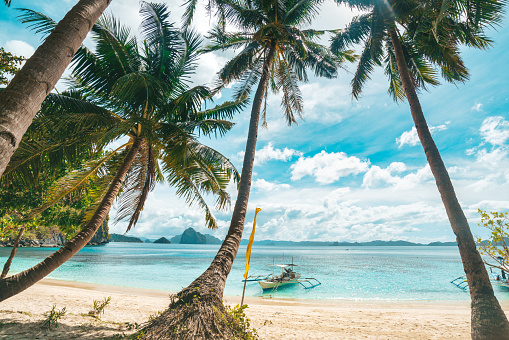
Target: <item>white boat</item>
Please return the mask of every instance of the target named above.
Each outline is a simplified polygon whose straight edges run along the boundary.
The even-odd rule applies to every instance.
[[[301,278],[301,274],[293,270],[297,265],[293,264],[293,258],[291,264],[277,264],[267,265],[273,267],[273,272],[265,276],[264,275],[252,276],[248,277],[247,282],[253,281],[258,282],[263,291],[276,290],[280,287],[285,287],[294,285],[298,284],[302,285],[306,289],[313,288],[322,284],[317,279],[313,278]],[[281,268],[281,274],[277,276],[274,272],[275,267]]]
[[[273,266],[282,268],[282,272],[281,275],[269,275],[269,277],[263,280],[259,280],[257,281],[263,290],[276,289],[281,286],[285,286],[290,285],[299,284],[299,280],[302,275],[292,270],[295,265],[291,264],[282,264]]]
[[[509,288],[509,277],[507,273],[504,271],[502,269],[500,274],[494,273],[491,267],[490,269],[490,273],[492,277],[492,283],[502,287]]]

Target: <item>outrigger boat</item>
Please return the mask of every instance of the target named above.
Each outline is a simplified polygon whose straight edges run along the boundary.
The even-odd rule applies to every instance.
[[[490,268],[491,280],[490,280],[493,285],[501,286],[502,287],[509,288],[509,275],[505,272],[502,269],[501,274],[494,273],[491,267]],[[468,289],[468,285],[467,281],[466,276],[462,276],[457,278],[450,282],[452,283],[457,286],[457,287],[466,291]]]
[[[314,278],[301,278],[301,274],[293,270],[297,265],[293,264],[293,258],[292,260],[292,264],[277,264],[267,265],[273,267],[273,273],[267,275],[249,276],[246,282],[258,282],[261,287],[264,291],[272,290],[276,290],[277,288],[299,284],[303,286],[306,290],[321,285],[321,282]],[[280,275],[274,275],[274,267],[279,267],[282,271]]]
[[[501,274],[494,273],[491,267],[490,268],[490,273],[492,277],[492,283],[502,287],[509,288],[509,278],[507,273],[503,270],[501,270]]]

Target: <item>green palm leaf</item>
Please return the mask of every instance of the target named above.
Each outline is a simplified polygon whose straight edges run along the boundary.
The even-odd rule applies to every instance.
[[[29,217],[27,218],[32,218],[53,205],[63,198],[82,188],[94,176],[99,172],[106,162],[112,158],[117,151],[129,145],[128,143],[105,155],[102,159],[93,160],[83,165],[82,169],[72,171],[58,180],[48,189],[47,196],[44,203],[38,208],[30,212]]]

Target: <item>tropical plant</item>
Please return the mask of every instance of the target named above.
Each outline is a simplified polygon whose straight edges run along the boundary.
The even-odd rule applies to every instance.
[[[96,54],[82,46],[74,58],[73,89],[69,94],[54,94],[47,98],[55,108],[47,115],[42,115],[34,124],[34,129],[50,139],[42,138],[36,140],[33,148],[20,148],[19,157],[14,157],[9,172],[27,173],[39,155],[49,152],[71,153],[76,145],[85,150],[101,149],[116,141],[121,145],[63,177],[49,190],[47,201],[31,214],[35,214],[50,206],[66,195],[76,192],[93,177],[98,188],[91,194],[97,197],[85,217],[86,223],[82,230],[59,250],[35,267],[0,281],[0,299],[5,299],[25,289],[51,272],[77,252],[89,241],[106,217],[115,198],[120,193],[116,220],[129,219],[127,231],[134,227],[139,218],[148,195],[158,181],[166,181],[177,189],[177,195],[185,198],[188,203],[196,203],[205,211],[207,227],[216,228],[216,222],[205,201],[204,194],[216,194],[218,210],[227,207],[231,199],[225,189],[231,179],[238,180],[238,174],[232,164],[220,153],[200,143],[196,135],[223,135],[233,126],[227,119],[244,106],[244,101],[225,103],[202,111],[203,103],[212,99],[213,93],[204,86],[189,87],[186,81],[195,68],[200,39],[193,31],[180,30],[168,21],[169,14],[166,5],[142,2],[141,6],[143,43],[139,45],[137,39],[131,36],[129,30],[112,17],[102,17],[91,31],[97,46]],[[26,9],[24,19],[36,26],[50,31],[55,22],[41,14]],[[53,149],[54,141],[49,137],[59,131],[56,135],[67,134],[70,138],[58,138],[61,143],[58,149]]]
[[[79,48],[93,25],[109,4],[111,0],[80,0],[65,16],[29,59],[4,90],[0,94],[0,176],[2,175],[13,154],[44,100],[51,91],[71,61],[74,54]],[[10,5],[11,0],[4,0],[6,5]]]
[[[67,313],[66,307],[64,307],[60,310],[56,310],[56,305],[57,304],[53,305],[51,310],[45,313],[46,317],[43,321],[41,325],[42,328],[45,328],[50,329],[58,327],[60,319]]]
[[[14,75],[19,69],[19,67],[24,59],[24,57],[16,56],[11,53],[4,50],[4,48],[0,47],[0,85],[8,85],[8,80],[6,75]]]
[[[33,159],[29,168],[24,168],[29,171],[6,173],[0,180],[0,242],[15,238],[10,255],[4,266],[0,279],[6,278],[22,237],[30,239],[42,239],[52,237],[54,233],[59,233],[67,239],[72,238],[77,233],[82,222],[85,212],[92,202],[88,191],[95,189],[93,180],[82,187],[78,193],[64,199],[35,216],[30,212],[43,204],[46,193],[51,185],[60,177],[70,171],[80,163],[90,158],[88,152],[80,152],[64,157],[54,153],[48,153],[39,156],[37,160]],[[17,151],[18,155],[29,144],[36,125],[28,129]],[[36,133],[34,138],[39,137]],[[43,111],[46,105],[43,105]]]
[[[356,16],[348,26],[333,37],[331,47],[334,52],[340,52],[354,44],[363,44],[363,48],[352,83],[352,92],[354,97],[358,98],[365,83],[376,66],[385,66],[385,73],[389,79],[389,94],[396,100],[408,99],[413,120],[447,213],[452,228],[456,236],[472,299],[472,339],[509,339],[509,324],[506,317],[494,295],[486,269],[478,252],[466,218],[458,201],[448,173],[428,128],[417,94],[417,90],[424,89],[427,84],[438,85],[438,68],[445,80],[451,82],[468,80],[468,72],[461,57],[459,48],[460,44],[483,49],[489,47],[491,42],[484,32],[486,27],[499,23],[503,2],[498,0],[452,1],[434,0],[430,1],[410,0],[399,1],[357,0],[335,0],[340,4],[344,3],[365,13]]]
[[[102,300],[93,300],[93,309],[88,312],[88,315],[98,319],[100,318],[101,314],[104,314],[104,309],[108,306],[111,301],[111,297],[107,297]]]
[[[220,23],[209,33],[212,43],[204,48],[203,52],[231,49],[240,49],[239,53],[225,65],[219,73],[219,87],[238,82],[235,91],[235,98],[239,100],[248,96],[254,86],[258,84],[253,100],[248,134],[238,194],[228,232],[220,249],[208,269],[185,289],[180,292],[167,311],[143,330],[147,337],[158,338],[173,338],[177,330],[180,338],[235,338],[239,336],[226,322],[230,317],[223,306],[222,300],[225,283],[237,253],[242,236],[250,191],[260,114],[263,105],[263,116],[267,106],[262,104],[267,97],[267,86],[275,92],[282,91],[282,108],[288,124],[296,123],[296,117],[301,115],[303,108],[302,98],[298,82],[307,80],[307,68],[313,70],[315,75],[330,78],[336,77],[338,63],[343,59],[331,54],[328,48],[317,43],[315,39],[326,32],[311,29],[301,30],[302,25],[308,24],[317,12],[321,1],[309,0],[299,1],[295,0],[263,1],[226,0],[221,2]],[[226,15],[224,19],[236,29],[235,33],[226,32],[221,22],[222,12]],[[351,58],[350,53],[345,53],[345,57]]]
[[[499,212],[489,212],[479,209],[478,211],[481,216],[481,221],[479,225],[489,230],[490,234],[488,238],[484,240],[480,237],[477,237],[477,244],[481,254],[489,256],[495,263],[484,260],[485,264],[491,267],[500,269],[505,272],[509,272],[509,213]]]

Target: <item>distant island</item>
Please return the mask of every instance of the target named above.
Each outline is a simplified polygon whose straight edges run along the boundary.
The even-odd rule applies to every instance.
[[[162,237],[158,239],[153,242],[153,243],[160,244],[171,244],[171,243],[167,238],[163,237]]]
[[[434,242],[427,244],[416,243],[405,241],[400,240],[396,241],[388,241],[374,240],[376,241],[364,242],[335,242],[330,245],[333,246],[389,246],[457,246],[456,242]]]
[[[136,237],[117,234],[112,233],[111,235],[110,233],[109,241],[112,242],[123,242],[138,243],[142,243],[144,242],[140,239]]]
[[[170,241],[177,244],[221,244],[222,240],[210,235],[197,232],[192,228],[187,228],[181,235],[177,235],[171,238]]]
[[[187,228],[181,235],[177,235],[169,239],[165,237],[162,237],[156,240],[151,240],[144,237],[140,237],[128,236],[117,234],[110,234],[109,242],[120,242],[143,243],[170,244],[221,244],[223,241],[211,235],[206,234],[202,234],[196,231],[192,228]]]
[[[400,240],[388,241],[377,240],[366,242],[347,242],[307,241],[286,241],[264,240],[254,241],[254,245],[275,246],[281,247],[302,246],[331,246],[350,247],[373,246],[457,246],[456,242],[432,242],[428,244],[418,243]],[[110,234],[110,242],[123,242],[146,243],[171,244],[221,244],[222,240],[211,235],[205,234],[198,232],[192,228],[188,228],[181,234],[170,238],[162,237],[156,240],[150,239],[143,237],[137,237],[114,234]],[[248,245],[248,240],[243,238],[240,245]]]
[[[367,246],[456,246],[456,242],[434,242],[427,244],[417,243],[400,240],[392,241],[384,241],[378,240],[367,242],[342,242],[334,241],[336,242],[318,241],[302,241],[298,242],[294,241],[284,241],[264,240],[259,241],[254,241],[253,245],[276,246],[280,247],[303,246],[339,246],[343,247],[348,246],[348,247]],[[243,238],[240,245],[248,245],[248,240]]]

